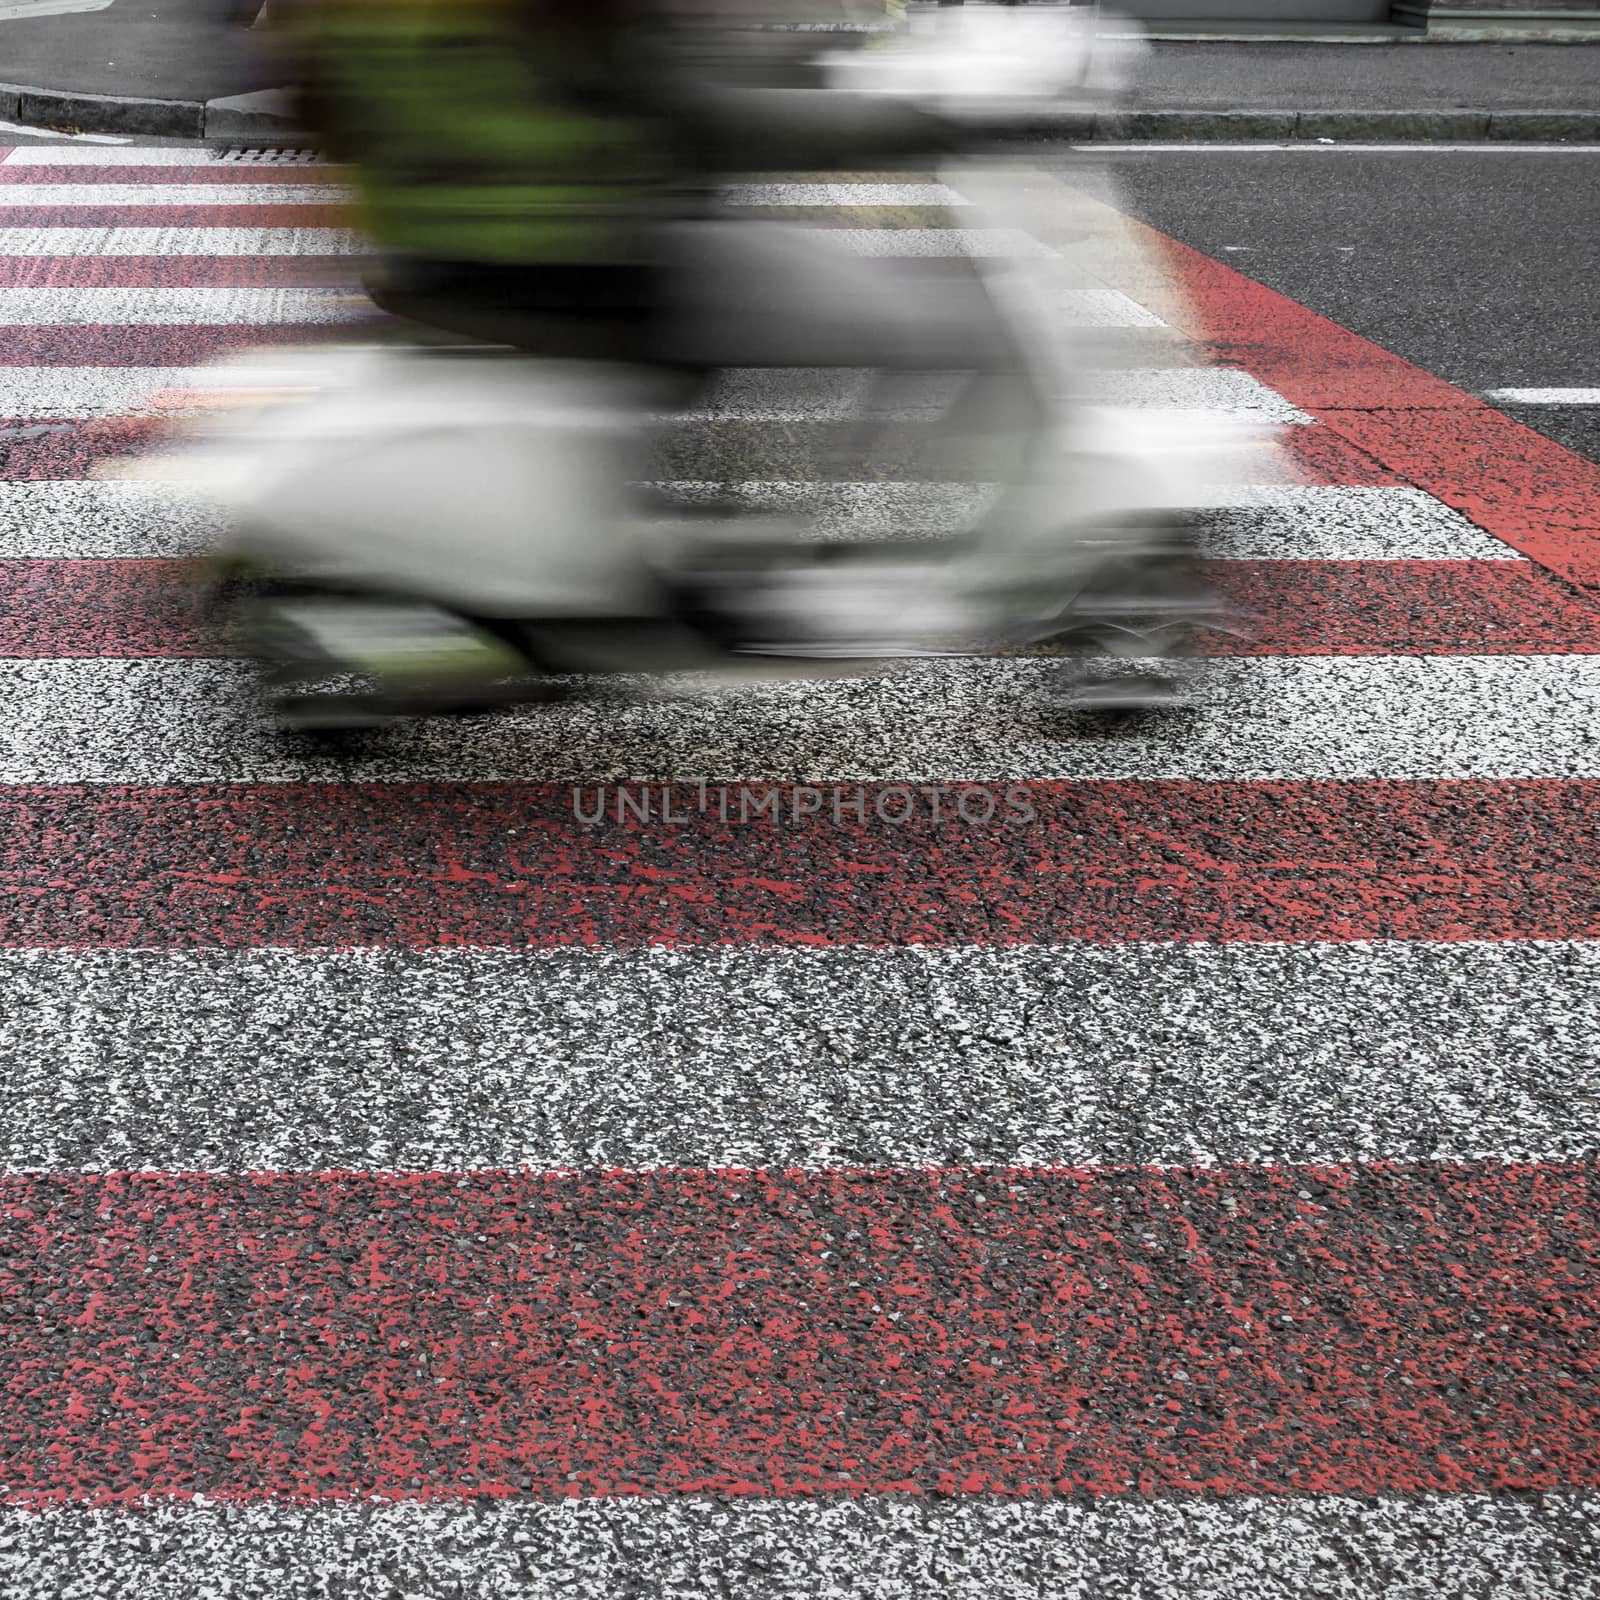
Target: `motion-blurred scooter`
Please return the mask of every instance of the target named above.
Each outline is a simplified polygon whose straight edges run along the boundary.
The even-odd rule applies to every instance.
[[[338,730],[567,696],[594,678],[691,671],[739,677],[858,674],[891,659],[1024,648],[1049,639],[1063,654],[1061,701],[1087,712],[1135,712],[1182,702],[1185,687],[1174,668],[1192,626],[1217,620],[1217,607],[1194,579],[1182,514],[1196,457],[1234,441],[1218,428],[1086,404],[1059,381],[1076,359],[1071,316],[995,289],[990,261],[860,256],[815,230],[712,214],[662,227],[660,256],[673,280],[674,319],[660,369],[549,361],[491,347],[348,348],[268,355],[228,377],[243,404],[209,426],[190,467],[221,497],[231,520],[219,597],[233,641],[262,663],[264,688],[283,728]],[[990,23],[1036,22],[1008,12],[979,22],[913,44],[926,72],[885,50],[840,55],[836,76],[898,95],[920,91],[947,113],[969,84],[986,130],[1020,71],[1030,97],[1061,87],[1033,49],[1007,54]],[[918,484],[943,511],[889,537],[832,537],[805,508],[804,485],[849,484],[861,504],[890,507]],[[746,450],[797,454],[783,490],[747,464]],[[996,42],[965,80],[950,57]],[[685,370],[704,376],[687,402],[679,387]]]

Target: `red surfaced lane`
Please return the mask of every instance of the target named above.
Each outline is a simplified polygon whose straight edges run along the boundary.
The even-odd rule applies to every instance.
[[[156,257],[124,255],[64,255],[56,256],[0,256],[0,288],[30,287],[37,288],[97,287],[132,288],[229,287],[292,288],[347,284],[359,278],[361,260],[348,256],[287,255],[258,257],[196,255]]]
[[[1136,224],[1184,290],[1189,306],[1174,311],[1190,333],[1209,342],[1220,360],[1243,367],[1342,438],[1550,569],[1585,586],[1600,585],[1600,465],[1586,460],[1465,392],[1206,255]]]
[[[5,210],[6,227],[23,229],[146,228],[343,228],[351,225],[351,208],[345,204],[255,204],[222,206],[197,202],[191,205],[150,204],[7,206]]]
[[[1273,561],[1211,562],[1205,575],[1220,596],[1237,610],[1241,634],[1204,632],[1196,644],[1207,655],[1500,654],[1600,653],[1600,607],[1532,563],[1506,561]],[[197,568],[189,562],[151,559],[55,560],[0,559],[0,657],[193,657],[219,654],[219,643],[203,618]]]
[[[0,791],[0,943],[13,947],[530,946],[757,943],[774,945],[1019,944],[1083,941],[1595,938],[1600,935],[1600,782],[1535,780],[1511,782],[1049,782],[988,788],[996,820],[976,826],[954,820],[964,785],[944,791],[939,822],[921,786],[827,785],[810,794],[758,784],[729,790],[727,823],[715,788],[703,813],[695,786],[578,791],[564,785],[485,784],[13,788]],[[575,816],[604,804],[607,819],[589,828]]]
[[[1315,655],[1600,653],[1600,609],[1589,597],[1531,562],[1473,560],[1451,561],[1357,561],[1275,560],[1212,562],[1205,575],[1219,596],[1238,611],[1244,638],[1201,637],[1202,649],[1212,655]]]
[[[1600,1487],[1600,1222],[1593,1165],[1042,1171],[254,1176],[14,1176],[0,1180],[1,1495],[13,1503],[130,1501],[144,1495],[305,1498],[640,1494],[1414,1493]]]
[[[1335,656],[1394,654],[1600,654],[1600,608],[1531,562],[1212,562],[1205,572],[1209,583],[1236,609],[1242,635],[1202,632],[1197,647],[1210,656]],[[166,560],[19,560],[0,560],[0,657],[33,658],[72,656],[215,656],[219,642],[204,622],[194,565]]]

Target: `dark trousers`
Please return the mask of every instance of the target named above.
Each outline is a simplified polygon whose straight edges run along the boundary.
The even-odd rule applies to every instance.
[[[508,345],[554,359],[649,361],[666,310],[658,271],[649,265],[624,263],[511,265],[403,257],[387,259],[369,279],[368,288],[377,306],[395,316],[479,342]]]

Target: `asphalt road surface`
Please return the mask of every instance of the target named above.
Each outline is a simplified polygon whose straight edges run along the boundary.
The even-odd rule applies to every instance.
[[[1222,411],[1279,428],[1279,444],[1204,519],[1212,580],[1255,614],[1249,634],[1208,639],[1203,708],[1106,733],[1048,706],[1048,658],[973,655],[827,684],[554,707],[383,734],[341,756],[282,741],[261,724],[246,671],[196,628],[183,581],[215,518],[186,485],[110,473],[143,437],[127,413],[227,350],[317,336],[362,312],[334,285],[360,247],[306,167],[210,162],[202,152],[57,143],[0,152],[0,1591],[9,1596],[658,1600],[1055,1600],[1586,1596],[1600,1571],[1600,1306],[1594,1045],[1600,1013],[1600,629],[1594,463],[1477,401],[1488,386],[1594,383],[1594,338],[1575,278],[1594,156],[1146,155],[1126,164],[1133,209],[1217,259],[1088,212],[1101,280],[1078,299],[1123,338],[1129,405]],[[665,480],[702,484],[735,452],[751,504],[813,498],[830,527],[892,533],[960,515],[946,483],[824,480],[792,417],[756,382],[669,434]],[[997,246],[925,178],[883,176],[737,197],[844,227],[853,249],[932,256]]]
[[[1256,153],[1198,147],[1119,155],[1108,164],[1131,213],[1474,394],[1506,390],[1589,390],[1586,404],[1506,405],[1509,413],[1591,459],[1600,459],[1600,148],[1548,151],[1391,148],[1378,152],[1332,146]]]

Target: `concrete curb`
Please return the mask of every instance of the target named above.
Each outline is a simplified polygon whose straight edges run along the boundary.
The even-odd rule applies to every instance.
[[[0,83],[0,118],[39,128],[63,128],[86,132],[170,138],[203,138],[206,107],[202,102],[166,100],[76,93]]]
[[[204,108],[204,136],[209,139],[245,140],[263,138],[296,138],[300,133],[293,119],[290,92],[281,88],[209,101]]]
[[[33,127],[103,134],[201,140],[271,138],[281,142],[311,142],[279,108],[286,100],[283,91],[273,90],[205,102],[85,94],[0,83],[0,119]]]
[[[1043,114],[1030,120],[1025,138],[1128,142],[1290,142],[1322,139],[1407,142],[1600,142],[1600,112],[1506,111],[1412,109],[1388,111],[1205,111],[1135,110],[1093,115],[1078,113]]]
[[[1039,112],[1014,131],[1023,138],[1085,141],[1169,141],[1288,142],[1305,139],[1480,142],[1600,142],[1600,112],[1412,109],[1387,111],[1201,110],[1127,110],[1115,113]],[[0,119],[43,128],[68,128],[83,132],[200,140],[258,140],[304,144],[311,142],[282,109],[287,104],[282,91],[273,90],[205,102],[81,94],[0,83]]]

